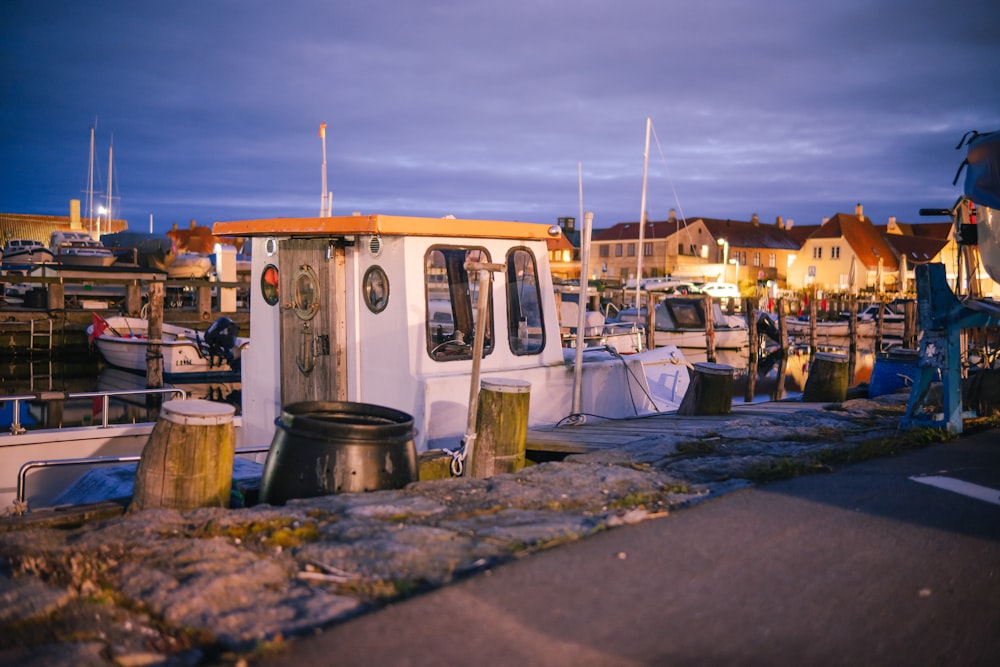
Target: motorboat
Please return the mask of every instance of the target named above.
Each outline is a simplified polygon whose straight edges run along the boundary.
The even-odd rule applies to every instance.
[[[585,347],[590,348],[610,347],[622,354],[633,354],[643,349],[644,327],[634,322],[620,322],[610,321],[600,312],[587,310],[584,315],[584,330],[583,339]],[[577,302],[563,301],[560,304],[560,327],[564,348],[575,348],[578,341],[577,330],[579,326],[579,311]]]
[[[102,244],[117,255],[119,264],[130,263],[138,266],[166,272],[176,259],[176,246],[173,240],[164,234],[125,230],[103,235],[101,239]]]
[[[92,237],[86,232],[78,230],[58,230],[51,233],[49,247],[55,258],[59,263],[69,266],[107,267],[114,263],[117,258],[114,252]]]
[[[52,251],[41,242],[31,239],[9,239],[4,245],[2,257],[2,263],[6,265],[31,265],[56,261]]]
[[[197,279],[206,277],[211,271],[213,267],[212,261],[210,257],[203,254],[191,252],[181,252],[176,255],[174,260],[171,265],[166,268],[168,276],[173,279]]]
[[[196,330],[163,322],[162,339],[152,342],[148,336],[149,324],[148,319],[123,316],[103,318],[95,312],[92,324],[87,327],[87,335],[107,363],[118,368],[145,374],[147,369],[147,352],[151,343],[158,342],[163,359],[163,379],[173,382],[183,381],[188,382],[215,380],[239,379],[241,355],[249,344],[249,339],[238,336],[238,326],[228,317],[220,317],[203,333]]]
[[[704,350],[707,346],[706,327],[705,298],[693,296],[669,296],[659,301],[655,306],[654,341],[656,346],[673,345],[679,348]],[[738,315],[730,315],[723,311],[719,303],[712,300],[712,321],[716,349],[742,349],[749,346],[749,338],[748,327],[745,319]],[[637,312],[635,308],[621,310],[618,319],[624,322],[646,322],[646,309]]]
[[[833,320],[817,321],[815,325],[817,337],[823,340],[833,338],[849,338],[851,334],[851,325],[849,317]],[[805,338],[810,336],[811,324],[808,316],[790,316],[785,318],[785,325],[788,336],[796,338]],[[863,319],[859,317],[856,324],[858,337],[873,337],[875,332],[875,321],[871,319]]]

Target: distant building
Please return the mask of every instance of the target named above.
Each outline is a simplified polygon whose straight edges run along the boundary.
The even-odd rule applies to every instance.
[[[86,231],[99,240],[97,230],[99,224],[101,233],[111,233],[128,230],[127,221],[114,219],[109,222],[105,219],[80,218],[80,200],[70,200],[70,214],[66,216],[58,216],[11,213],[0,213],[0,245],[6,244],[9,239],[26,239],[38,241],[48,246],[52,232],[64,230],[77,230]]]

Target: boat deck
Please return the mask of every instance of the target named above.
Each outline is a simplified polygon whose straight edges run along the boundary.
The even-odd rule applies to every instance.
[[[724,415],[702,416],[679,416],[675,411],[623,420],[605,420],[590,417],[585,423],[528,429],[526,447],[527,452],[561,454],[582,454],[604,449],[611,449],[658,437],[667,432],[680,430],[703,434],[717,429],[727,421],[751,415],[783,415],[803,410],[819,410],[827,403],[804,403],[800,401],[768,401],[762,402],[733,404],[731,413]]]

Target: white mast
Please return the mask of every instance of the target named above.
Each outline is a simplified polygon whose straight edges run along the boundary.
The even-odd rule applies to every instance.
[[[642,274],[643,252],[646,218],[646,202],[649,148],[651,127],[651,118],[647,117],[645,142],[643,174],[643,185],[642,190],[639,235],[637,258],[636,293],[636,312],[639,313],[641,306],[640,298],[642,285]]]
[[[106,200],[107,228],[109,233],[111,231],[112,209],[112,194],[113,152],[113,134],[109,148],[108,186]],[[101,235],[100,223],[98,227],[96,240],[100,240]]]
[[[326,123],[320,123],[319,134],[322,141],[322,187],[321,202],[320,217],[330,217],[332,210],[332,203],[327,184],[327,168],[326,145]]]
[[[93,188],[94,168],[95,136],[95,126],[90,127],[90,140],[89,163],[87,191],[87,215],[89,223],[89,231],[92,237],[94,234],[93,201],[94,190]]]

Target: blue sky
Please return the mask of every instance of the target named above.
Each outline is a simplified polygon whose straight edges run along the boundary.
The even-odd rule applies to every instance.
[[[599,228],[639,219],[646,117],[653,119],[646,206],[650,219],[664,219],[672,207],[685,216],[773,222],[776,216],[810,225],[860,204],[874,221],[920,222],[920,207],[949,207],[962,192],[951,182],[964,154],[954,148],[966,130],[1000,130],[1000,4],[994,0],[847,0],[827,4],[796,0],[654,0],[576,1],[369,0],[365,2],[225,0],[189,1],[3,0],[0,4],[0,212],[65,215],[73,198],[85,199],[91,126],[96,122],[98,185],[106,188],[109,143],[114,142],[115,217],[125,217],[133,229],[168,230],[173,223],[319,214],[321,185],[320,123],[327,123],[327,168],[335,215],[354,212],[543,221],[580,214],[578,164],[582,170],[583,204]]]

